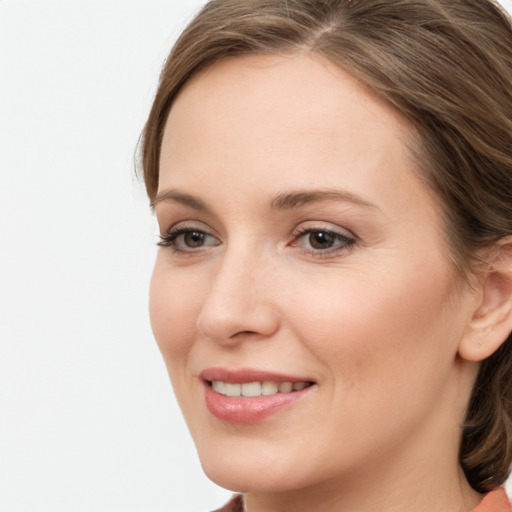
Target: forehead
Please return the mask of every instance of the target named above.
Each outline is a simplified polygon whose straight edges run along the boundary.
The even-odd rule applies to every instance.
[[[175,119],[181,122],[184,116],[191,126],[206,121],[219,124],[229,114],[231,122],[242,121],[250,114],[259,113],[258,120],[254,116],[251,121],[262,121],[263,125],[253,125],[253,133],[257,127],[267,131],[276,117],[280,122],[271,126],[277,130],[281,125],[287,132],[291,128],[326,128],[329,121],[336,121],[335,115],[343,109],[343,117],[350,116],[350,124],[355,128],[377,114],[379,124],[392,124],[394,129],[400,130],[407,124],[403,116],[365,84],[323,57],[314,54],[300,55],[245,56],[221,61],[206,68],[193,77],[180,92],[171,109],[168,129]],[[347,102],[360,108],[347,109]],[[342,128],[338,123],[336,130]]]
[[[240,182],[251,193],[253,183],[266,182],[275,194],[289,187],[309,188],[315,186],[331,187],[341,185],[364,188],[368,181],[399,181],[402,187],[410,187],[409,179],[404,179],[403,173],[411,174],[412,163],[407,146],[412,129],[402,116],[364,84],[339,67],[316,55],[295,55],[291,56],[259,56],[241,57],[220,62],[199,73],[181,91],[170,112],[164,132],[160,164],[160,189],[186,187],[193,183],[211,194],[222,183]]]

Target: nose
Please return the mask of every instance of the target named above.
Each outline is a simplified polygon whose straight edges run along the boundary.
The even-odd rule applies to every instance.
[[[201,308],[196,324],[198,330],[206,337],[219,344],[234,344],[246,339],[266,339],[270,337],[278,330],[280,317],[275,298],[280,295],[275,293],[276,281],[267,258],[262,257],[256,258],[238,253],[231,256],[226,255],[215,269],[211,287]]]

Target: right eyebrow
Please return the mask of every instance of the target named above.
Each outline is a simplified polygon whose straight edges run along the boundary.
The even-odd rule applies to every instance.
[[[370,209],[379,209],[376,205],[357,195],[346,190],[330,189],[323,189],[317,190],[303,190],[293,191],[276,195],[271,202],[271,208],[281,210],[294,209],[312,203],[330,200],[341,201],[355,204]]]
[[[158,194],[150,203],[151,208],[154,212],[157,205],[164,202],[176,202],[190,207],[197,210],[202,211],[210,211],[210,208],[204,202],[197,198],[191,195],[175,190],[164,190]]]

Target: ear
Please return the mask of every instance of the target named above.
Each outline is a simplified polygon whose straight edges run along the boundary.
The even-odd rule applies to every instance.
[[[479,276],[478,293],[479,300],[474,311],[466,332],[459,346],[459,355],[465,360],[478,362],[484,360],[495,352],[509,336],[512,330],[512,237],[505,237],[491,251],[492,255],[483,274]]]

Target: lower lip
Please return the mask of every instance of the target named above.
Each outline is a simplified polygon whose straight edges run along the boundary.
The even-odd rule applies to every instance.
[[[295,403],[302,398],[310,391],[313,386],[304,389],[304,390],[287,393],[277,393],[272,395],[253,397],[229,397],[218,393],[213,390],[209,384],[205,383],[205,397],[207,407],[211,414],[221,421],[240,424],[252,424],[257,423],[270,416]]]

